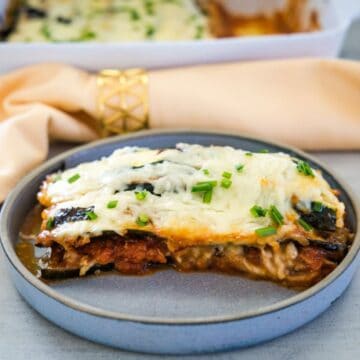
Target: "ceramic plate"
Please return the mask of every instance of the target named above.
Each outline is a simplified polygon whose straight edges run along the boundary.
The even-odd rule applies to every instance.
[[[249,280],[241,277],[209,273],[198,273],[184,274],[171,270],[161,271],[151,275],[138,277],[110,274],[60,281],[46,284],[30,273],[19,260],[14,249],[18,236],[19,228],[26,214],[35,203],[37,190],[45,175],[61,168],[67,168],[111,154],[114,149],[125,146],[170,147],[179,142],[196,143],[204,145],[227,145],[252,151],[266,148],[272,151],[282,151],[307,160],[316,168],[321,169],[325,177],[333,187],[341,190],[341,199],[346,205],[348,226],[356,233],[358,213],[352,196],[335,176],[316,161],[302,152],[279,145],[248,137],[211,132],[173,131],[147,131],[133,135],[116,137],[81,147],[52,159],[23,179],[9,196],[3,207],[1,222],[1,239],[8,261],[11,276],[19,292],[37,311],[54,323],[82,337],[105,344],[129,350],[156,353],[187,353],[219,351],[251,345],[282,335],[308,322],[327,308],[346,288],[354,273],[360,241],[358,236],[343,262],[326,278],[311,288],[301,292],[288,289],[269,282]]]

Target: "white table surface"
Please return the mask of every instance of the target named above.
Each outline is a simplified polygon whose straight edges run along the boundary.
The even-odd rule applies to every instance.
[[[26,304],[18,294],[10,281],[4,265],[4,254],[0,250],[0,360],[73,360],[155,359],[160,357],[155,356],[124,352],[88,342],[66,332],[47,321]],[[313,359],[336,360],[359,359],[360,355],[360,271],[358,271],[350,287],[341,298],[334,303],[332,307],[319,317],[307,325],[288,335],[255,347],[224,353],[191,357],[187,359],[240,359],[282,360]],[[360,194],[360,152],[329,152],[314,154],[322,161],[342,176],[356,194]],[[345,58],[360,59],[360,20],[351,27],[342,54]],[[68,148],[68,145],[56,145],[53,149],[52,153]],[[161,357],[164,359],[176,357]]]

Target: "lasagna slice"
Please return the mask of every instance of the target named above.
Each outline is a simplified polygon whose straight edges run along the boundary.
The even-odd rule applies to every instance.
[[[344,257],[351,242],[351,234],[344,224],[345,207],[319,171],[314,169],[306,162],[283,153],[249,152],[229,147],[178,144],[174,149],[156,149],[128,147],[117,150],[110,156],[48,176],[41,187],[37,198],[43,207],[41,231],[37,238],[37,246],[51,247],[51,254],[42,268],[43,277],[55,275],[83,275],[100,268],[114,268],[124,274],[143,274],[159,266],[171,266],[180,271],[211,270],[244,274],[253,278],[274,280],[288,286],[308,287],[330,273]]]

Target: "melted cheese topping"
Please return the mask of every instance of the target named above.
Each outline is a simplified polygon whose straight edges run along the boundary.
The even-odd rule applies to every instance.
[[[25,10],[21,12],[15,31],[9,36],[8,41],[34,41],[39,42],[50,41],[54,42],[61,41],[95,41],[100,42],[123,41],[162,40],[179,40],[209,38],[210,34],[205,16],[191,0],[91,0],[87,1],[79,0],[27,0],[25,4],[45,12],[45,17],[28,16]]]
[[[97,216],[96,220],[88,220],[65,223],[54,228],[51,233],[55,239],[73,238],[99,235],[106,231],[113,231],[123,236],[128,229],[147,230],[166,238],[176,247],[192,244],[203,244],[231,242],[236,243],[263,243],[291,236],[291,232],[300,231],[297,223],[298,215],[293,208],[292,199],[295,195],[305,206],[310,207],[311,201],[318,201],[337,211],[337,227],[343,227],[344,205],[339,201],[319,171],[314,170],[314,177],[302,175],[297,169],[293,158],[283,153],[250,153],[229,147],[178,144],[176,149],[156,150],[128,147],[117,150],[110,156],[97,161],[82,164],[61,173],[61,179],[57,179],[59,174],[52,175],[40,193],[40,199],[45,198],[52,204],[46,211],[46,217],[55,217],[59,210],[74,207],[87,208],[93,206]],[[255,229],[273,225],[270,216],[254,217],[249,210],[256,204],[266,209],[274,204],[283,215],[285,224],[279,228],[276,235],[264,238],[255,237]],[[211,203],[203,203],[203,193],[195,193],[190,190],[197,182],[216,180],[218,184],[214,187]],[[135,195],[136,189],[127,190],[128,184],[142,184],[151,183],[154,189],[154,194],[148,192],[145,200],[138,200]],[[220,185],[224,171],[232,173],[230,188],[225,188]],[[137,226],[136,219],[143,214],[147,215],[151,221],[145,226]],[[115,199],[118,203],[115,208],[109,209],[106,205]],[[240,164],[244,165],[242,171],[238,172],[235,167]],[[79,177],[75,182],[68,182],[73,177]]]

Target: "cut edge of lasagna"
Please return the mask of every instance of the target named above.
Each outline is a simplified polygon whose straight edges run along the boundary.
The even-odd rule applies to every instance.
[[[241,273],[256,279],[268,279],[288,286],[304,288],[313,285],[335,269],[346,254],[352,241],[352,234],[344,225],[345,207],[318,170],[313,169],[307,162],[282,153],[254,153],[227,147],[180,144],[172,149],[124,148],[115,151],[111,156],[48,176],[41,187],[38,198],[43,207],[41,231],[37,238],[37,246],[51,247],[51,255],[42,264],[42,277],[82,276],[97,269],[115,269],[124,274],[145,274],[155,268],[170,266],[181,271],[217,271],[231,273]]]

